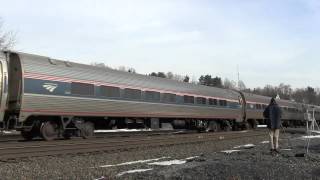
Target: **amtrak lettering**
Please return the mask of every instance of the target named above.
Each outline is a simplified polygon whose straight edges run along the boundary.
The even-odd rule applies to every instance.
[[[46,89],[47,90],[52,93],[58,86],[58,84],[50,83],[44,83],[42,87]]]

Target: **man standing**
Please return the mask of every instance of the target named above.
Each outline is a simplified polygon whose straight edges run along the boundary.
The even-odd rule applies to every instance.
[[[281,119],[282,113],[280,108],[276,102],[274,98],[272,98],[269,105],[267,107],[264,111],[263,114],[267,121],[267,126],[269,130],[270,139],[271,151],[272,152],[280,153],[278,149],[279,147],[278,143],[279,139],[279,135],[281,124]]]

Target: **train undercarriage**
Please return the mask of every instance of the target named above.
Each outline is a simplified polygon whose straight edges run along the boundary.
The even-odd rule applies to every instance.
[[[86,117],[64,116],[31,116],[23,123],[19,123],[16,116],[12,116],[8,121],[2,124],[2,129],[15,129],[21,132],[22,137],[26,140],[31,140],[36,137],[41,137],[46,140],[49,141],[56,139],[68,139],[75,136],[78,137],[89,138],[94,136],[94,130],[99,129],[140,129],[163,130],[170,130],[181,129],[196,130],[199,132],[208,132],[231,131],[250,129],[256,128],[259,122],[255,120],[249,120],[245,123],[234,120],[226,119],[183,119],[161,118],[142,118],[104,117]]]

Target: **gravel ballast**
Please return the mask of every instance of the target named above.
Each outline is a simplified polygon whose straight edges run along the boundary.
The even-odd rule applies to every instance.
[[[320,138],[315,138],[311,140],[309,156],[301,157],[294,156],[304,154],[305,139],[301,138],[304,135],[299,133],[291,134],[281,134],[281,139],[280,144],[281,150],[280,154],[270,153],[269,151],[268,136],[266,131],[266,137],[254,137],[231,140],[222,140],[203,143],[180,145],[165,147],[149,148],[137,149],[123,152],[105,153],[97,153],[73,155],[64,155],[48,157],[40,157],[27,159],[23,159],[10,162],[0,162],[0,169],[1,179],[320,179]]]

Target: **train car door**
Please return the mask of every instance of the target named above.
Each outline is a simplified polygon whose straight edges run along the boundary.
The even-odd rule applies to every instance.
[[[0,58],[0,123],[3,122],[6,109],[7,109],[7,105],[8,87],[8,78],[7,63],[6,58],[3,53],[1,53]]]
[[[22,70],[22,66],[21,61],[18,54],[14,53],[10,53],[9,67],[8,70],[9,68],[8,74],[9,72],[9,77],[8,92],[9,90],[8,99],[8,108],[9,110],[19,112],[21,106],[23,91],[23,85]]]
[[[241,107],[241,118],[240,118],[244,123],[246,120],[246,100],[244,94],[242,92],[238,91],[239,95],[239,103]]]

